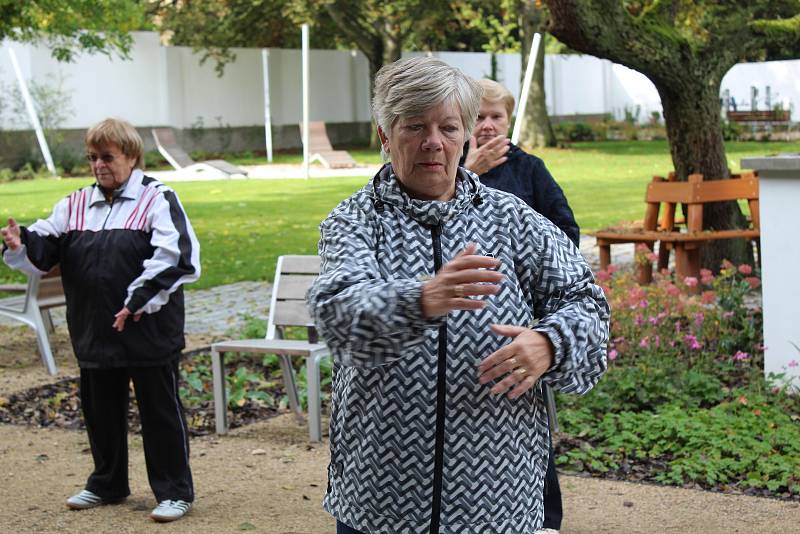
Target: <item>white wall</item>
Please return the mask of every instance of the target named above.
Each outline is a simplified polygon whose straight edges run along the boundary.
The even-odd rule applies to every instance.
[[[102,55],[82,55],[74,63],[58,63],[45,47],[5,42],[0,47],[0,85],[7,90],[17,84],[6,47],[14,46],[26,79],[50,85],[61,79],[70,97],[69,106],[74,112],[63,128],[83,129],[108,116],[122,116],[139,127],[165,125],[186,129],[201,122],[204,127],[263,125],[263,84],[260,49],[234,49],[238,59],[226,66],[223,78],[217,77],[212,60],[200,65],[199,56],[186,47],[162,47],[156,33],[140,32],[134,34],[134,44],[129,61]],[[625,110],[641,106],[640,121],[648,120],[651,111],[660,111],[660,101],[654,86],[646,77],[625,67],[590,56],[562,56],[548,55],[545,62],[548,111],[554,115],[611,113],[622,119]],[[370,119],[368,65],[363,54],[348,51],[311,50],[311,119],[345,123],[366,122]],[[773,101],[786,100],[796,107],[800,104],[800,60],[736,65],[721,83],[739,101],[749,101],[749,86],[756,82],[763,98],[765,84],[772,85]],[[269,54],[270,84],[273,124],[277,126],[298,124],[301,118],[300,50],[271,49]],[[489,53],[438,52],[434,54],[475,77],[487,76],[491,69]],[[498,54],[498,79],[518,98],[521,69],[519,54]],[[30,129],[24,121],[18,124],[12,122],[7,103],[0,119],[0,129]]]

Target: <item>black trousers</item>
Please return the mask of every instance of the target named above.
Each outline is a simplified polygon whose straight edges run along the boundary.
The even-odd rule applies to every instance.
[[[551,436],[549,446],[549,458],[545,477],[543,495],[544,517],[543,528],[547,528],[560,530],[563,517],[563,511],[561,491],[555,464],[552,442],[552,433],[553,429],[551,429]],[[552,394],[548,387],[542,389],[545,397],[545,406],[547,406],[547,396]]]
[[[189,450],[188,429],[178,391],[178,357],[173,362],[162,366],[103,369],[80,369],[80,397],[95,467],[86,484],[86,489],[106,500],[119,500],[131,494],[128,483],[128,432],[127,415],[129,403],[129,384],[132,379],[141,420],[144,451],[149,483],[158,502],[169,499],[192,502],[194,498],[192,477],[189,465]]]

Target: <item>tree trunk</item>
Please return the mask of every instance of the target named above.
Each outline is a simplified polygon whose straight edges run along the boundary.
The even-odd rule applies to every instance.
[[[669,88],[661,83],[656,83],[661,99],[674,168],[679,180],[686,180],[689,174],[701,173],[706,181],[730,178],[720,124],[719,90],[720,86],[719,78],[712,75],[698,76],[688,75],[682,84],[677,72]],[[752,251],[745,240],[733,239],[713,242],[702,248],[702,266],[717,272],[723,259],[727,259],[736,263],[753,263]],[[721,202],[705,205],[703,216],[704,228],[718,230],[744,227],[745,220],[736,202]]]
[[[525,116],[515,118],[523,122],[520,136],[519,144],[528,147],[556,146],[556,138],[546,108],[546,98],[544,76],[544,68],[545,44],[546,34],[543,30],[544,23],[543,14],[541,8],[537,8],[534,2],[522,2],[519,13],[522,68],[520,81],[524,80],[525,71],[530,53],[531,42],[534,34],[538,31],[543,32],[538,49],[534,73],[527,101]],[[521,100],[525,95],[520,95]]]
[[[549,147],[556,146],[556,137],[546,109],[545,76],[545,44],[546,34],[542,32],[542,38],[539,43],[534,72],[527,102],[525,116],[516,120],[524,120],[519,143],[527,147]],[[524,50],[530,48],[530,40],[534,32],[530,31],[526,36],[523,48],[523,67],[527,66],[530,50]],[[524,80],[524,70],[522,74]]]

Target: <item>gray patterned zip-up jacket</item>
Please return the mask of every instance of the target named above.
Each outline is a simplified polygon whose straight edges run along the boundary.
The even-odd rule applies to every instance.
[[[356,529],[371,533],[532,533],[543,521],[542,491],[548,451],[548,427],[539,384],[517,400],[490,394],[490,387],[477,382],[477,363],[509,341],[490,332],[489,324],[528,325],[538,319],[533,329],[547,335],[555,348],[554,366],[541,378],[563,392],[586,393],[605,371],[609,312],[604,295],[577,249],[561,231],[513,195],[482,186],[475,174],[458,170],[456,198],[448,202],[412,200],[402,191],[388,164],[362,189],[336,207],[321,226],[322,273],[308,293],[309,308],[337,363],[332,396],[329,485],[323,506],[339,520]],[[453,311],[446,317],[430,320],[422,317],[419,301],[423,282],[471,241],[477,242],[480,254],[492,254],[502,262],[499,270],[507,275],[498,294],[487,298],[488,305],[480,311]]]

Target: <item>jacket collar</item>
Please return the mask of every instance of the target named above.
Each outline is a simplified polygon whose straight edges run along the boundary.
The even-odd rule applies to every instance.
[[[142,188],[142,182],[144,175],[143,171],[137,168],[133,170],[128,180],[120,187],[112,192],[113,199],[128,200],[132,200],[137,198]],[[90,196],[89,206],[94,207],[97,205],[106,203],[105,197],[100,187],[95,183],[92,187],[91,198]]]
[[[480,201],[480,195],[483,187],[475,173],[459,167],[457,171],[455,197],[448,201],[432,201],[412,199],[403,191],[390,163],[386,163],[370,182],[371,188],[370,195],[376,203],[381,203],[393,206],[421,224],[428,226],[436,226],[447,222],[469,207],[473,202],[477,205]]]

